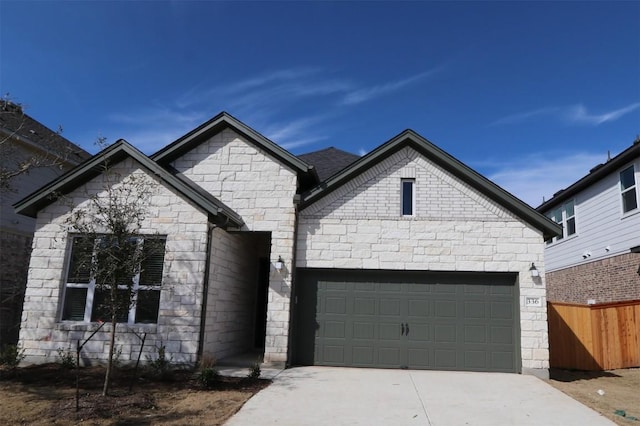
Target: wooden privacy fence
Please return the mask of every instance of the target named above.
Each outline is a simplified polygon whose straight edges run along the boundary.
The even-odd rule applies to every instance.
[[[585,370],[607,370],[640,366],[640,300],[593,305],[578,305],[563,303],[548,303],[549,346],[550,347],[550,367]]]

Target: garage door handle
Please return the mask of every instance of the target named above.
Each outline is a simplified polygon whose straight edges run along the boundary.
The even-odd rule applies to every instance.
[[[401,323],[401,335],[402,337],[405,333],[405,327],[404,323]]]
[[[410,330],[409,327],[408,323],[406,323],[405,326],[405,335],[408,335]]]

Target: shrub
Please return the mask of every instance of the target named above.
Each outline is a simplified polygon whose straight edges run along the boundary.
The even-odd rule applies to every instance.
[[[147,356],[147,360],[149,361],[149,366],[152,370],[154,374],[158,377],[163,380],[168,380],[172,378],[173,369],[172,362],[174,357],[167,357],[166,352],[166,347],[162,344],[158,348],[156,345],[156,358],[154,361],[151,357]]]
[[[57,357],[60,364],[62,368],[67,369],[71,369],[75,367],[75,353],[76,352],[72,351],[70,344],[66,351],[60,347],[57,350]]]
[[[24,353],[24,349],[20,349],[18,345],[6,345],[0,352],[0,365],[5,365],[11,368],[16,368],[25,357]]]
[[[202,370],[198,378],[199,382],[205,387],[208,388],[212,387],[219,381],[220,377],[219,372],[215,369],[211,367],[207,367]]]
[[[255,362],[257,363],[253,364],[247,376],[247,378],[252,379],[257,379],[260,377],[261,373],[260,362]]]

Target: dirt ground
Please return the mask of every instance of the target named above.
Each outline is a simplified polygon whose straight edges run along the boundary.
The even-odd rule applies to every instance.
[[[175,371],[170,379],[161,380],[149,374],[139,374],[131,392],[129,388],[133,375],[131,370],[118,371],[109,397],[101,397],[104,369],[100,367],[84,368],[80,370],[80,410],[76,412],[75,387],[75,371],[62,369],[58,363],[21,368],[13,371],[0,369],[0,423],[8,425],[75,425],[79,424],[96,425],[122,425],[126,424],[147,425],[220,425],[239,410],[249,398],[269,384],[268,380],[240,378],[220,378],[211,389],[204,389],[196,379],[197,374],[191,371]]]
[[[196,379],[197,374],[191,371],[176,371],[170,380],[161,380],[148,373],[139,373],[133,384],[133,390],[129,392],[132,370],[117,371],[110,396],[103,398],[101,394],[104,372],[102,367],[81,368],[79,411],[75,409],[75,371],[63,369],[59,364],[47,364],[11,370],[0,369],[0,423],[10,425],[75,425],[79,424],[96,425],[123,425],[127,424],[146,425],[221,425],[231,416],[252,396],[268,385],[270,381],[241,378],[221,378],[212,389],[204,389]],[[582,403],[601,413],[619,425],[640,426],[640,411],[640,369],[615,370],[606,372],[585,372],[553,369],[550,384]]]
[[[578,401],[601,413],[605,416],[619,425],[632,426],[640,426],[640,421],[633,418],[640,419],[640,368],[597,372],[589,372],[555,369],[551,370],[549,383]]]

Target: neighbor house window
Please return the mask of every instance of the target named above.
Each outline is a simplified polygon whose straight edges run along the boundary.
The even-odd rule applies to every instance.
[[[575,203],[573,199],[554,210],[548,217],[562,226],[563,230],[562,235],[559,235],[553,239],[547,240],[548,245],[549,244],[555,241],[559,241],[576,233]]]
[[[634,166],[630,166],[624,170],[620,173],[620,181],[621,193],[622,201],[623,213],[626,213],[637,208],[637,198],[636,185],[634,171]]]
[[[62,315],[62,320],[91,322],[110,319],[108,312],[106,301],[108,294],[105,290],[100,290],[96,285],[96,280],[92,273],[92,265],[100,268],[109,261],[101,256],[100,245],[109,244],[109,237],[105,236],[94,239],[76,235],[72,240],[64,296]],[[117,317],[118,322],[127,323],[157,323],[165,250],[165,238],[161,237],[144,238],[140,237],[129,240],[136,250],[142,250],[141,261],[136,273],[131,276],[132,292],[134,302],[128,312],[124,312]],[[118,291],[126,298],[126,283],[121,284]]]
[[[404,216],[410,216],[414,215],[415,183],[415,179],[402,179],[401,182],[401,214]]]

